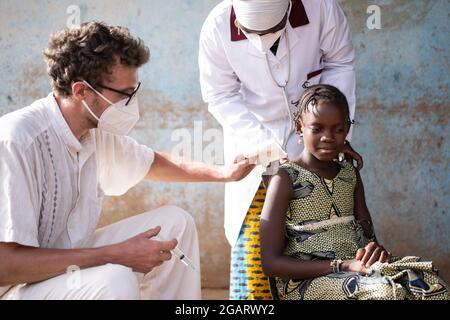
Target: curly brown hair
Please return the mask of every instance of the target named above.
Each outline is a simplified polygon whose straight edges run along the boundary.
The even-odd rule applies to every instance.
[[[47,72],[52,79],[52,87],[56,95],[65,97],[72,96],[71,84],[75,81],[85,80],[95,87],[101,84],[102,79],[112,73],[110,68],[118,62],[130,66],[139,67],[148,62],[150,55],[148,47],[146,47],[141,39],[132,37],[128,29],[120,26],[110,26],[105,23],[93,21],[93,22],[83,23],[81,26],[73,28],[67,28],[55,34],[50,38],[48,48],[44,50],[44,57],[47,64]]]

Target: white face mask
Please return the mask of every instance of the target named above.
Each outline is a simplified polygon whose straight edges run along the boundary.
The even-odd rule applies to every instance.
[[[93,88],[90,84],[85,81],[82,81],[88,86],[98,95],[110,104],[110,105],[102,114],[99,118],[95,115],[85,101],[81,100],[83,105],[98,122],[98,129],[116,135],[127,135],[135,125],[139,119],[139,110],[137,97],[133,97],[128,105],[125,105],[128,99],[128,97],[115,103],[113,103],[99,92]]]
[[[241,30],[247,38],[261,53],[266,54],[274,44],[281,36],[284,31],[286,30],[286,26],[289,22],[289,18],[291,10],[292,5],[290,2],[288,7],[286,15],[287,15],[287,19],[285,27],[278,31],[274,33],[269,33],[264,35],[260,35],[253,33],[248,33],[241,29]]]
[[[243,30],[241,30],[247,38],[261,53],[266,54],[268,51],[273,45],[285,30],[285,28],[282,29],[274,33],[269,33],[261,36],[254,33],[248,33]]]

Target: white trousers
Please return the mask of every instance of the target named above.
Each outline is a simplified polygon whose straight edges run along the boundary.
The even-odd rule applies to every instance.
[[[167,300],[190,299],[201,299],[201,275],[184,264],[173,254],[171,259],[146,274],[133,272],[131,268],[120,265],[110,264],[83,269],[74,273],[65,273],[56,277],[33,284],[23,284],[14,286],[0,299],[160,299]],[[187,212],[175,206],[165,206],[118,222],[97,230],[91,238],[86,241],[84,247],[91,248],[118,243],[154,227],[160,225],[161,227],[160,238],[166,240],[174,238],[178,239],[178,246],[193,262],[200,271],[199,250],[197,232],[193,219]]]

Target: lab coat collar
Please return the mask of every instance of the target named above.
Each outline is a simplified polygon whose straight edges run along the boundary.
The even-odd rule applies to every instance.
[[[52,92],[47,96],[47,101],[50,112],[51,119],[58,131],[58,134],[64,142],[70,152],[75,154],[79,152],[86,146],[90,146],[92,143],[92,139],[90,131],[82,137],[81,142],[76,138],[63,116],[58,104]]]
[[[309,24],[309,20],[303,4],[301,0],[298,0],[293,4],[289,18],[290,25],[295,28]],[[238,41],[247,39],[243,32],[238,32],[238,28],[235,24],[236,17],[233,6],[231,9],[230,20],[231,37],[231,41]]]

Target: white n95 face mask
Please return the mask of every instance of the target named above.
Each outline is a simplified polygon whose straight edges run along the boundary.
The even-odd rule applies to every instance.
[[[248,33],[243,30],[241,30],[247,38],[261,53],[266,54],[268,51],[273,45],[285,30],[285,28],[282,29],[274,33],[269,33],[264,35],[260,35],[253,33]]]
[[[289,0],[287,9],[288,10],[284,11],[283,19],[286,14],[287,16],[286,25],[282,29],[275,32],[262,35],[259,35],[255,33],[248,33],[241,29],[241,30],[247,38],[261,53],[266,54],[274,44],[281,36],[286,29],[286,27],[289,22],[289,18],[292,6]],[[254,11],[252,15],[248,14],[244,17],[244,21],[248,22],[251,25],[243,25],[250,28],[254,26],[254,29],[258,25],[262,26],[265,23],[261,19],[260,15],[256,15]],[[286,2],[284,0],[279,3],[274,2],[260,3],[264,7],[269,7],[269,9],[273,11],[273,5],[276,8],[283,8],[280,6]],[[252,8],[257,11],[261,11],[261,8],[257,6],[251,7],[248,3],[240,1],[233,4],[240,6],[246,4],[247,10]],[[236,14],[237,18],[238,16],[237,10]],[[240,9],[237,6],[236,10]],[[273,16],[274,12],[270,15]],[[261,30],[259,28],[255,30]]]
[[[82,99],[82,103],[89,112],[98,122],[97,128],[103,131],[116,135],[124,136],[128,134],[133,128],[139,119],[139,109],[137,97],[133,97],[128,105],[126,105],[128,98],[121,100],[116,103],[113,103],[103,95],[92,87],[88,82],[82,81],[103,99],[111,105],[103,112],[99,118],[95,115],[85,101]]]

